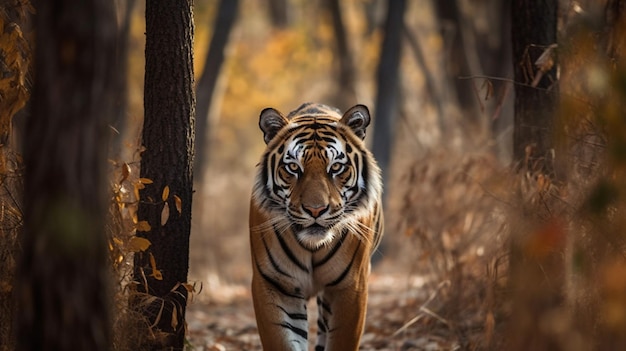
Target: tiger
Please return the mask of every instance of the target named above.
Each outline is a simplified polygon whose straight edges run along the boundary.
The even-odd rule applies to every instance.
[[[266,147],[257,166],[250,204],[249,226],[252,269],[251,292],[258,330],[264,350],[308,350],[308,325],[307,302],[315,296],[318,308],[316,351],[328,350],[344,351],[358,349],[365,322],[371,256],[380,242],[383,234],[382,189],[381,172],[371,152],[367,150],[363,141],[370,119],[368,107],[359,104],[350,108],[342,115],[338,109],[317,103],[305,103],[285,117],[277,109],[267,108],[260,113],[259,122]]]

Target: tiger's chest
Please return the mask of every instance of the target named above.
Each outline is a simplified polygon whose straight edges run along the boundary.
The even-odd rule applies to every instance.
[[[320,291],[328,287],[341,287],[351,282],[353,271],[363,264],[362,254],[364,250],[363,245],[356,236],[346,232],[336,234],[334,240],[329,244],[316,250],[308,250],[297,241],[295,233],[287,232],[282,234],[274,233],[265,237],[266,247],[264,257],[257,257],[264,267],[264,271],[291,293],[308,298],[314,296]]]

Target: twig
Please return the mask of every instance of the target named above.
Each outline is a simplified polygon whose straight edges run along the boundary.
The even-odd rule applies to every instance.
[[[442,318],[438,316],[428,309],[426,307],[437,295],[440,290],[445,286],[450,286],[450,280],[445,280],[438,284],[437,288],[435,290],[423,304],[419,307],[420,313],[405,324],[395,332],[393,333],[391,337],[395,337],[399,334],[418,321],[426,314],[430,315],[438,319],[442,320]],[[444,324],[449,325],[445,320],[444,319]]]

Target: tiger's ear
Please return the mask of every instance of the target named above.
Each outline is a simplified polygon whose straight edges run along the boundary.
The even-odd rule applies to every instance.
[[[358,104],[349,109],[343,116],[340,121],[344,124],[350,127],[356,135],[362,139],[366,138],[365,137],[366,128],[370,122],[370,114],[368,108],[364,105]]]
[[[263,131],[264,135],[264,140],[267,145],[272,139],[273,139],[280,129],[282,129],[288,122],[286,118],[278,111],[272,108],[266,108],[260,113],[259,128]]]

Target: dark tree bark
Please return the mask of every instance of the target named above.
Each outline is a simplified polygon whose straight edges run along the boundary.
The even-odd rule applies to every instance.
[[[200,78],[196,89],[197,103],[196,136],[196,144],[194,171],[194,176],[198,182],[203,182],[203,175],[208,164],[208,156],[210,131],[209,114],[215,89],[219,75],[225,56],[225,51],[230,33],[235,22],[238,9],[239,0],[221,0],[219,6],[215,22],[212,40],[209,46],[203,72]]]
[[[446,61],[447,83],[453,90],[453,99],[458,101],[460,108],[467,113],[471,118],[476,119],[475,113],[477,104],[472,80],[463,79],[459,79],[459,76],[468,76],[479,72],[472,72],[468,58],[468,50],[474,50],[474,48],[467,48],[462,36],[468,34],[463,32],[462,17],[456,0],[434,0],[435,9],[440,22],[442,33],[442,38],[446,41],[445,46],[449,49],[446,56]]]
[[[137,233],[150,241],[151,245],[147,251],[135,255],[134,277],[139,292],[155,297],[151,303],[144,304],[134,301],[150,322],[163,332],[170,334],[162,341],[165,345],[143,345],[140,349],[159,349],[163,347],[182,351],[184,343],[184,319],[188,292],[182,284],[187,282],[192,199],[192,174],[195,106],[192,44],[194,31],[192,15],[192,0],[163,1],[159,0],[148,0],[146,4],[146,55],[144,94],[144,125],[142,137],[145,150],[142,155],[140,176],[154,181],[140,192],[141,199],[138,210],[138,220],[147,222],[152,227],[149,231]]]
[[[339,65],[338,70],[338,87],[339,91],[336,95],[336,100],[334,104],[343,110],[348,108],[356,104],[357,100],[355,88],[355,70],[348,42],[348,35],[343,22],[340,4],[339,0],[326,0],[326,5],[331,15],[336,42],[336,53],[337,61]]]
[[[398,111],[397,100],[399,89],[399,79],[398,75],[401,55],[402,34],[404,23],[403,18],[406,5],[406,0],[389,0],[384,38],[382,43],[380,60],[377,73],[377,89],[374,125],[373,153],[382,171],[384,182],[389,180],[388,173],[394,129],[394,122]]]
[[[555,113],[558,102],[558,86],[556,82],[556,63],[551,65],[547,71],[543,72],[535,66],[535,62],[546,50],[549,46],[557,42],[557,2],[544,0],[540,1],[519,0],[513,1],[512,10],[512,32],[513,60],[515,87],[513,156],[516,162],[523,163],[526,159],[528,151],[532,152],[528,161],[532,162],[538,159],[545,159],[549,152],[554,146],[554,139]],[[555,52],[552,57],[556,60]]]
[[[396,116],[398,112],[399,78],[399,70],[404,22],[404,13],[406,6],[406,0],[388,0],[386,24],[384,28],[385,32],[381,48],[381,53],[377,73],[377,93],[375,103],[375,113],[373,135],[373,144],[372,151],[380,167],[384,184],[389,181],[389,169]],[[382,257],[381,253],[385,248],[386,242],[382,241],[380,248],[372,255],[372,264],[377,263]]]
[[[107,120],[113,111],[116,78],[114,69],[116,30],[113,3],[108,0],[41,0],[36,3],[37,14],[35,18],[37,41],[35,60],[36,79],[33,93],[32,113],[27,118],[23,148],[26,170],[24,175],[25,207],[22,243],[23,249],[16,286],[18,303],[17,324],[17,350],[110,350],[111,334],[107,281],[108,275],[108,261],[104,228],[106,176],[105,162],[108,131]]]
[[[511,293],[512,317],[508,323],[507,350],[563,350],[563,344],[556,333],[545,328],[546,316],[563,303],[564,271],[563,255],[557,243],[565,234],[561,224],[544,213],[549,205],[545,199],[533,202],[524,200],[525,193],[518,199],[522,210],[516,223],[511,224],[511,242],[509,258],[509,289]],[[556,109],[558,102],[556,75],[556,56],[552,65],[544,71],[538,70],[535,64],[548,47],[557,42],[557,1],[515,0],[512,4],[512,34],[515,86],[514,123],[514,159],[522,170],[554,179],[554,161],[549,157],[549,150],[554,147]],[[532,248],[532,239],[552,237],[557,239],[540,252]]]
[[[274,27],[279,29],[286,28],[289,24],[289,0],[268,0],[268,11],[271,22]]]

